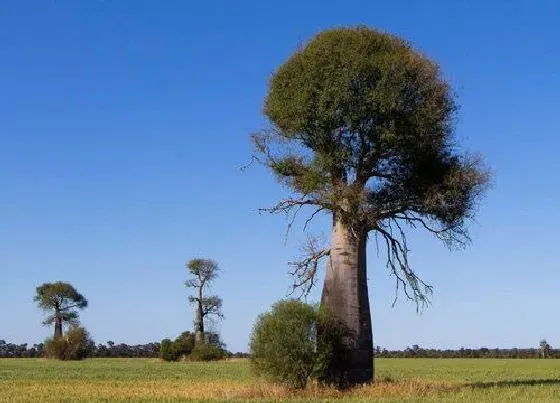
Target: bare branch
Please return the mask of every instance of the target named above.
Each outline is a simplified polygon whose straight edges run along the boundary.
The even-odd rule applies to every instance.
[[[259,211],[261,213],[272,213],[270,214],[279,213],[288,213],[295,208],[300,208],[305,205],[316,205],[320,203],[317,200],[305,198],[299,199],[291,199],[283,200],[278,203],[274,206],[270,208],[260,208]]]
[[[406,211],[404,211],[394,215],[391,219],[395,222],[399,220],[408,224],[410,227],[415,228],[419,225],[429,232],[435,235],[439,239],[444,242],[447,247],[451,248],[455,246],[458,247],[464,247],[471,241],[468,233],[462,225],[462,221],[453,225],[436,227],[437,224],[425,218]]]
[[[319,207],[321,208],[316,209],[311,215],[305,222],[303,230],[305,231],[307,228],[308,224],[312,221],[316,214],[326,209],[323,207]]]
[[[419,278],[410,267],[408,260],[408,252],[406,236],[401,226],[395,222],[398,235],[393,235],[393,229],[389,221],[385,228],[378,226],[376,231],[381,234],[385,241],[387,254],[387,266],[395,277],[396,283],[395,298],[393,302],[393,307],[398,299],[398,293],[401,286],[406,297],[416,303],[417,311],[421,310],[430,303],[429,297],[432,293],[432,287]]]
[[[323,248],[319,247],[319,241],[313,237],[309,237],[303,249],[304,250],[303,257],[297,261],[289,262],[289,264],[293,269],[288,272],[294,279],[291,289],[288,295],[293,295],[297,289],[301,291],[299,298],[305,297],[310,293],[316,282],[316,276],[319,262],[325,257],[330,255],[330,248]]]

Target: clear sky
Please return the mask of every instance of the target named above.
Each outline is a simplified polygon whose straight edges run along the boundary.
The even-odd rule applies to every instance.
[[[19,343],[40,341],[53,330],[41,326],[42,313],[32,302],[35,287],[45,281],[68,280],[89,298],[90,305],[81,318],[97,342],[142,343],[175,336],[192,326],[192,311],[187,301],[185,260],[203,255],[217,259],[223,271],[212,290],[223,297],[226,318],[220,326],[224,341],[232,351],[245,351],[254,317],[285,295],[290,283],[286,263],[298,253],[298,243],[303,237],[300,224],[284,244],[285,218],[257,214],[257,208],[271,205],[286,192],[260,166],[241,172],[250,157],[249,134],[263,126],[262,103],[270,74],[301,44],[321,30],[337,26],[364,24],[400,35],[439,63],[456,91],[461,109],[456,134],[467,150],[482,152],[494,174],[493,185],[471,229],[473,243],[467,251],[451,252],[422,232],[410,239],[413,266],[435,289],[432,306],[420,316],[403,298],[393,309],[394,282],[370,241],[368,262],[375,342],[383,347],[402,348],[415,343],[425,347],[536,346],[544,336],[552,346],[560,347],[560,323],[557,319],[560,277],[557,257],[560,195],[559,181],[560,4],[550,1],[266,1],[39,1],[5,0],[0,7],[0,339]],[[311,230],[328,235],[328,217],[322,217]]]

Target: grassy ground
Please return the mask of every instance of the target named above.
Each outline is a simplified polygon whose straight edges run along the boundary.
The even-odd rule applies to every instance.
[[[214,363],[164,363],[157,360],[143,359],[92,359],[79,362],[58,362],[39,359],[0,359],[0,402],[65,401],[69,402],[98,401],[178,401],[187,399],[201,401],[230,400],[245,401],[249,400],[270,401],[334,401],[355,402],[375,400],[381,402],[556,402],[560,401],[560,360],[416,359],[380,359],[376,361],[377,384],[342,392],[310,385],[307,390],[295,393],[274,385],[268,384],[252,376],[247,361],[237,361]]]

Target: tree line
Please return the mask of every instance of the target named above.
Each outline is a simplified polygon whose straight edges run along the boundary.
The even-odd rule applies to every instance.
[[[111,357],[130,358],[136,357],[141,358],[154,358],[158,356],[160,347],[160,343],[156,342],[152,343],[133,345],[128,345],[123,343],[117,344],[109,340],[106,344],[97,344],[91,343],[87,345],[88,356],[92,357],[107,358]],[[45,354],[45,343],[32,344],[34,345],[8,343],[0,339],[0,358],[42,358]]]
[[[417,345],[413,345],[403,350],[390,350],[377,346],[375,350],[376,357],[381,358],[481,358],[516,359],[526,359],[543,358],[560,359],[560,349],[553,349],[546,343],[541,342],[538,348],[519,348],[515,347],[506,349],[502,348],[489,348],[485,347],[475,348],[445,349],[423,348]]]
[[[376,357],[381,358],[490,358],[513,359],[526,359],[543,358],[543,348],[512,348],[508,349],[483,347],[475,349],[468,348],[452,349],[427,349],[414,345],[403,350],[390,350],[377,346],[375,350]],[[89,345],[90,357],[103,358],[159,358],[161,342],[154,342],[143,344],[129,345],[125,343],[116,343],[109,341],[105,344]],[[4,340],[0,340],[0,358],[40,358],[44,356],[44,343],[30,345],[26,343],[22,344],[9,343]],[[544,350],[544,358],[560,359],[560,349],[549,348]],[[244,352],[231,352],[226,350],[227,358],[249,358],[249,354]]]

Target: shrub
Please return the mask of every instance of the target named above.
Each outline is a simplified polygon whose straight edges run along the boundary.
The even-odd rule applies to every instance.
[[[297,389],[305,388],[309,378],[313,377],[326,384],[341,386],[345,385],[344,372],[344,363],[348,356],[346,341],[351,335],[345,326],[341,325],[325,311],[321,310],[314,306],[294,300],[283,300],[273,305],[271,311],[259,316],[253,328],[250,344],[250,350],[252,366],[257,373],[275,381]]]
[[[44,357],[48,359],[60,359],[60,360],[64,359],[67,343],[64,338],[60,338],[56,339],[49,338],[44,341]]]
[[[178,361],[182,357],[190,355],[193,350],[194,346],[194,337],[191,332],[185,331],[173,341],[166,339],[162,340],[160,350],[160,358],[166,361]]]
[[[320,310],[317,317],[317,342],[316,359],[314,375],[321,383],[336,386],[340,388],[348,386],[349,382],[346,378],[347,374],[347,361],[351,356],[345,341],[352,338],[352,332],[343,324],[337,321],[324,310]]]
[[[190,331],[185,331],[179,336],[175,339],[174,343],[176,352],[180,357],[190,355],[193,350],[195,343],[194,336]]]
[[[93,343],[87,330],[82,327],[73,327],[63,337],[56,339],[46,339],[44,347],[44,352],[45,358],[64,360],[80,360],[86,358],[90,353],[90,349]]]
[[[223,359],[226,357],[226,352],[220,347],[215,345],[200,343],[195,345],[189,357],[190,361],[215,361]]]
[[[257,373],[266,376],[272,380],[286,385],[292,388],[304,388],[309,378],[314,372],[316,360],[316,325],[318,318],[318,311],[310,305],[293,300],[284,300],[273,305],[271,312],[260,315],[255,324],[252,332],[250,344],[251,360],[253,367]]]
[[[176,352],[174,343],[169,339],[167,338],[161,341],[160,352],[159,354],[161,359],[165,361],[175,361],[178,359],[178,355]]]

